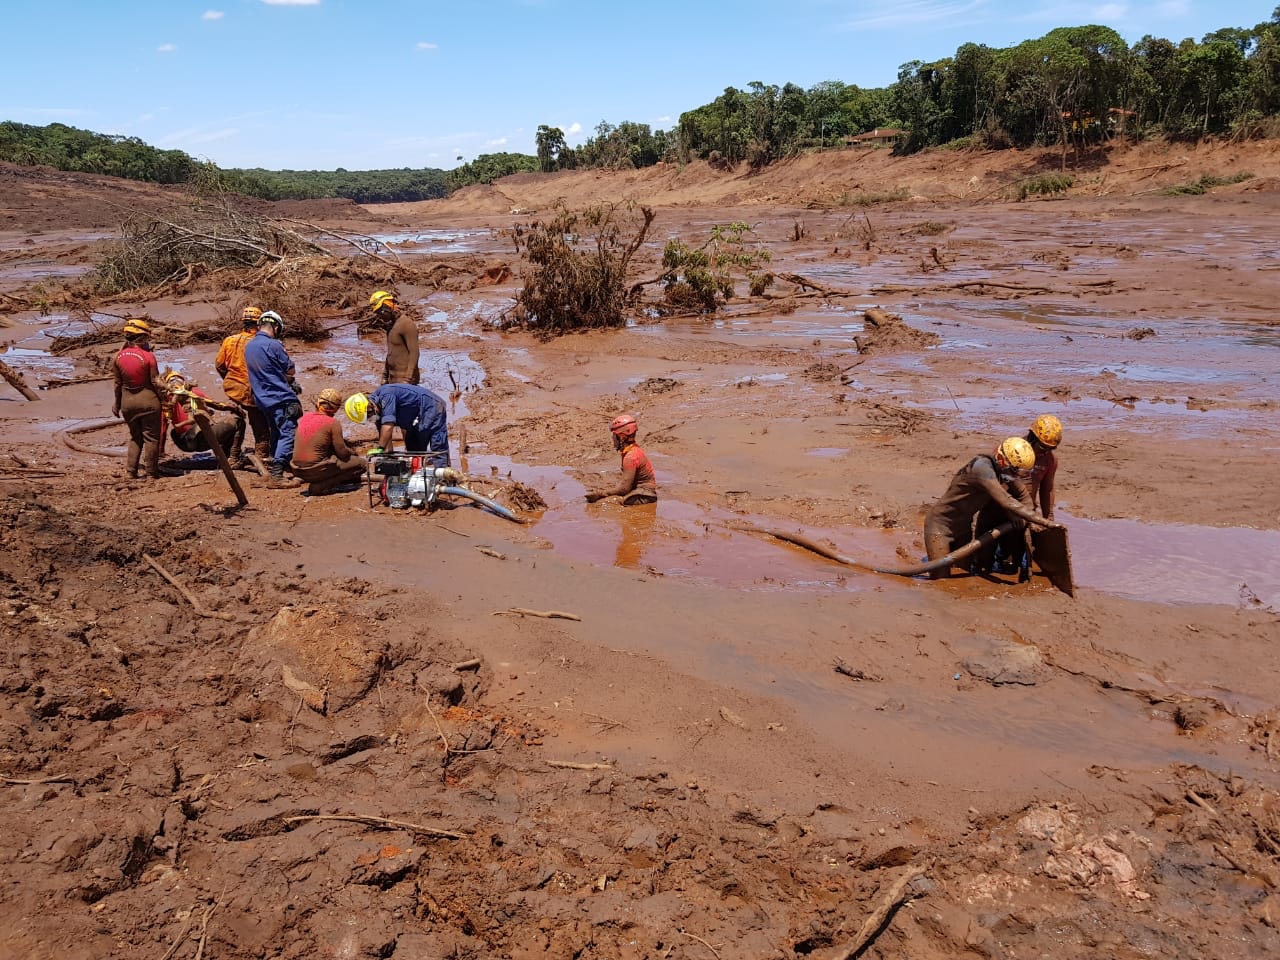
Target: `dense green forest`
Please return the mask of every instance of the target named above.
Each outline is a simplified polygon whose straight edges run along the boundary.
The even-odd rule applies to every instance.
[[[450,171],[430,168],[354,171],[283,171],[223,169],[178,150],[159,150],[135,138],[94,133],[55,123],[43,127],[0,121],[0,160],[173,184],[191,184],[203,191],[231,190],[266,199],[349,198],[362,204],[440,198],[459,188],[516,173],[581,168],[639,168],[665,161],[749,162],[758,166],[808,150],[845,145],[849,137],[879,127],[904,131],[895,148],[903,153],[941,145],[988,147],[1083,144],[1121,135],[1127,138],[1280,137],[1280,9],[1267,21],[1251,27],[1231,27],[1179,43],[1147,35],[1131,47],[1112,29],[1096,25],[1056,28],[1042,37],[1001,49],[967,42],[947,59],[903,64],[894,83],[884,88],[862,88],[830,80],[808,88],[750,83],[744,91],[729,86],[715,101],[683,113],[673,131],[652,130],[645,123],[600,123],[586,142],[571,148],[561,128],[538,126],[535,156],[513,153],[485,154]]]

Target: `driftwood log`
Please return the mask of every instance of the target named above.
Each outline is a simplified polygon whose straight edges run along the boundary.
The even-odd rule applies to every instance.
[[[22,374],[0,360],[0,376],[18,391],[27,401],[37,401],[39,397],[26,383]]]

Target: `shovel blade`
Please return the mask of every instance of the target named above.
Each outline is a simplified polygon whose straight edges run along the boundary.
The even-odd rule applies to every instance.
[[[1033,531],[1032,536],[1034,560],[1041,571],[1055,587],[1069,596],[1074,597],[1074,586],[1068,532],[1065,528],[1059,529],[1043,528]]]

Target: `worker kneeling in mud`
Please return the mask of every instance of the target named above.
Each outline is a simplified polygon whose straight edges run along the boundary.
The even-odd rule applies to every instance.
[[[231,414],[210,417],[211,426],[218,444],[233,467],[240,465],[246,428],[245,415],[237,404],[212,400],[179,371],[169,371],[164,377],[169,396],[163,410],[170,424],[169,437],[179,449],[187,453],[209,452],[212,448],[209,440],[194,419],[193,414],[206,408]]]
[[[310,496],[327,494],[345,487],[349,489],[358,486],[368,463],[348,446],[335,415],[342,405],[341,395],[335,389],[324,389],[317,397],[314,410],[303,415],[298,425],[290,469],[295,477],[309,484],[304,493]]]
[[[398,426],[401,430],[407,452],[431,453],[430,464],[437,467],[448,467],[450,463],[445,405],[440,397],[425,387],[410,384],[388,383],[367,395],[358,393],[347,398],[344,409],[349,420],[354,423],[363,423],[372,418],[379,427],[377,446],[369,451],[370,455],[392,452],[393,428]]]
[[[1057,529],[1062,526],[1034,511],[1027,482],[1035,462],[1035,454],[1030,444],[1022,437],[1011,437],[1002,442],[992,454],[975,457],[956,473],[944,495],[930,507],[925,517],[924,536],[929,560],[938,560],[1003,522],[1011,521],[1015,527],[1006,537],[1025,538],[1026,524]],[[971,570],[990,571],[995,547],[989,547],[973,559]],[[929,573],[932,579],[949,577],[952,568],[948,565]]]
[[[620,484],[615,488],[602,492],[593,492],[585,495],[586,502],[595,502],[608,497],[619,496],[627,506],[657,502],[658,497],[655,473],[647,456],[637,443],[638,424],[635,418],[628,414],[622,414],[613,420],[610,427],[615,448],[622,454],[622,476]]]

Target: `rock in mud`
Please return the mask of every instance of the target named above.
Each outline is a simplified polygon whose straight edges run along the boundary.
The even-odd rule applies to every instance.
[[[1036,646],[982,636],[974,636],[965,640],[961,666],[972,676],[996,686],[1009,684],[1024,685],[1035,685],[1043,681],[1048,674],[1040,650]]]

